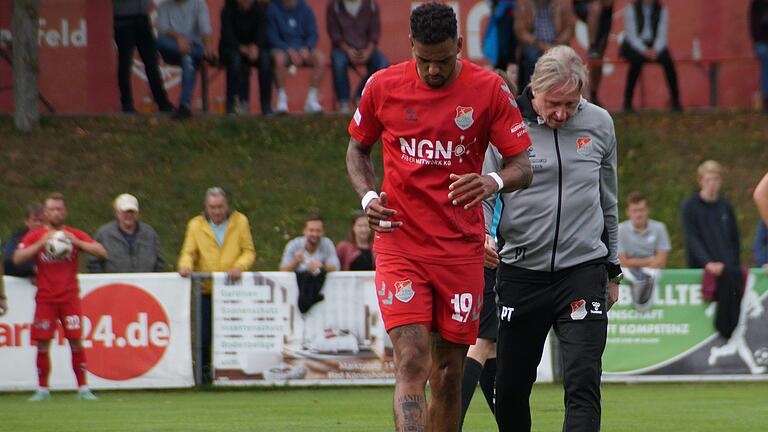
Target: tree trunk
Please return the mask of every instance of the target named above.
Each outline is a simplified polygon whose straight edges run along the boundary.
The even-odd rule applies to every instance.
[[[40,0],[13,0],[12,30],[13,38],[13,62],[14,104],[15,108],[14,121],[16,128],[22,131],[29,131],[39,126],[38,94],[38,37]]]

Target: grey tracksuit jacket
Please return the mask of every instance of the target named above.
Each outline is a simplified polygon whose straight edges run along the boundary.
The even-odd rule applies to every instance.
[[[554,272],[591,261],[605,259],[607,263],[618,265],[617,249],[618,229],[616,138],[612,119],[607,111],[582,99],[573,117],[561,128],[553,129],[541,123],[531,105],[530,89],[526,89],[517,100],[532,142],[528,154],[533,170],[533,182],[527,189],[501,194],[502,209],[497,232],[505,242],[500,254],[503,263],[530,270]],[[494,146],[488,146],[483,169],[484,173],[498,171],[502,165],[502,158]],[[495,196],[484,201],[486,232],[490,233],[494,218],[494,207],[498,204]]]

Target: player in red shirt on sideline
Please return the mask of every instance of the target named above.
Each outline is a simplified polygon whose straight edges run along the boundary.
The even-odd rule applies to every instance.
[[[86,358],[81,339],[81,307],[77,277],[78,265],[78,254],[80,250],[96,256],[106,258],[107,253],[103,246],[82,231],[63,225],[67,215],[63,194],[53,193],[45,199],[44,208],[47,224],[41,228],[28,232],[22,239],[13,257],[14,264],[19,265],[34,258],[37,268],[37,281],[36,308],[31,336],[37,343],[37,365],[39,388],[29,401],[40,401],[50,399],[48,380],[50,369],[49,347],[58,321],[62,323],[65,335],[69,342],[72,355],[72,366],[76,376],[78,387],[77,399],[92,400],[97,399],[88,388],[86,380]],[[57,231],[61,231],[72,245],[71,253],[55,256],[45,247]]]
[[[533,177],[526,150],[531,145],[517,105],[500,77],[458,57],[463,41],[457,34],[457,19],[452,9],[445,4],[427,3],[413,10],[410,19],[410,38],[414,59],[375,73],[369,81],[349,127],[351,137],[347,153],[347,166],[352,184],[360,196],[371,227],[375,232],[376,272],[375,282],[382,316],[394,348],[396,386],[394,394],[395,429],[399,431],[456,431],[459,424],[461,375],[467,347],[476,341],[482,300],[485,229],[480,201],[500,190],[507,192],[526,187]],[[504,158],[504,167],[497,172],[480,176],[483,159],[489,141],[494,143]],[[370,156],[373,145],[381,137],[383,149],[384,173],[381,196],[375,192],[375,178]],[[424,386],[430,381],[432,399],[427,403]]]

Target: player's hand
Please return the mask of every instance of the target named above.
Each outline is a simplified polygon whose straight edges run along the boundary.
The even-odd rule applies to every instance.
[[[619,284],[612,282],[608,282],[608,293],[606,301],[607,301],[607,310],[610,310],[613,305],[618,302],[619,298]]]
[[[227,272],[228,277],[231,281],[236,282],[240,280],[242,276],[242,271],[238,268],[234,267]]]
[[[182,268],[178,270],[178,272],[180,276],[185,278],[190,277],[192,273],[192,269],[188,268]]]
[[[80,243],[80,241],[75,235],[68,231],[64,230],[63,229],[64,237],[67,239],[71,242],[73,246],[79,247]]]
[[[484,176],[474,173],[460,175],[454,174],[450,174],[450,179],[455,181],[448,188],[452,191],[447,195],[452,201],[452,205],[459,205],[465,202],[464,209],[470,209],[481,203],[484,199],[490,196],[498,190],[498,185],[494,179],[488,176]]]
[[[497,251],[495,239],[491,236],[486,234],[485,239],[485,257],[484,266],[490,269],[494,269],[498,266],[499,262],[499,256]]]
[[[710,273],[717,277],[719,277],[722,273],[724,269],[724,264],[720,262],[708,262],[705,266],[705,270]]]
[[[7,299],[3,298],[0,298],[0,316],[1,316],[5,315],[8,309]]]
[[[389,221],[389,218],[397,214],[396,210],[388,208],[388,200],[386,192],[382,192],[379,198],[371,200],[365,211],[368,218],[369,226],[373,231],[381,233],[386,233],[394,231],[394,229],[400,227],[403,223],[399,221]],[[390,227],[385,227],[381,226],[380,222],[390,222]]]

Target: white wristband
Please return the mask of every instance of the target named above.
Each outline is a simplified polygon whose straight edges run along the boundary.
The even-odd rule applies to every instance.
[[[380,197],[379,196],[376,191],[370,190],[363,197],[361,201],[363,211],[365,211],[370,203],[373,199],[377,199]]]
[[[504,188],[504,183],[500,176],[495,172],[491,172],[487,174],[487,175],[493,179],[494,179],[498,186],[497,192]]]

